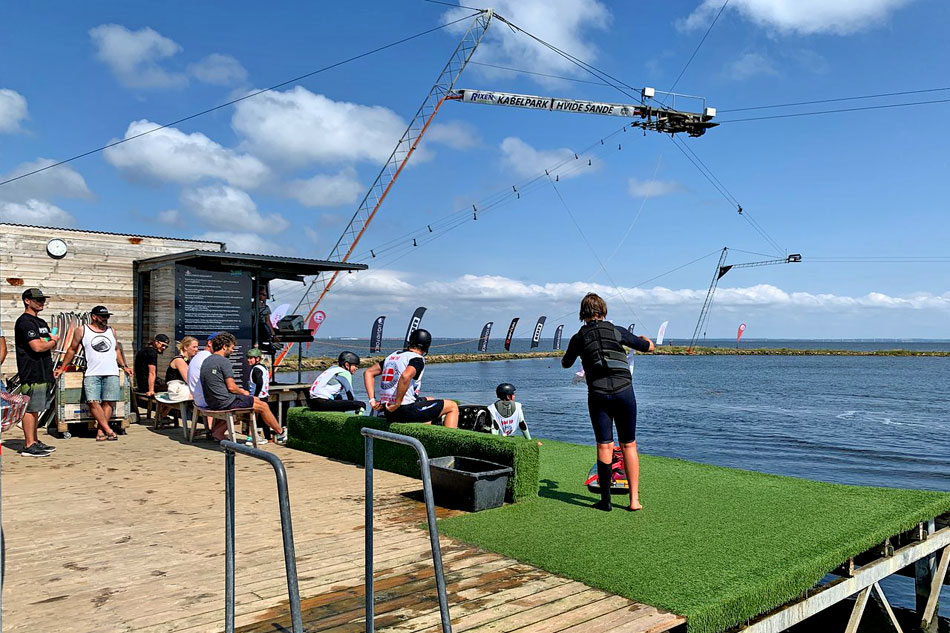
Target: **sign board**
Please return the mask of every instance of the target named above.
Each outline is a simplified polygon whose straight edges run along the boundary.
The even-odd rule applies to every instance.
[[[229,332],[237,338],[237,346],[230,358],[238,385],[243,385],[246,366],[245,352],[252,344],[252,275],[246,271],[210,271],[177,264],[175,279],[175,338],[179,341],[186,335],[198,337],[200,345],[211,332]]]
[[[492,91],[463,89],[459,91],[463,102],[497,105],[560,112],[572,112],[623,117],[643,117],[646,113],[646,109],[636,105],[611,103],[535,96]]]

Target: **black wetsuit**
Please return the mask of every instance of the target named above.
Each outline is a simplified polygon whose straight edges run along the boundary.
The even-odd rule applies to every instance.
[[[600,444],[613,443],[612,426],[616,426],[618,439],[621,444],[635,442],[637,410],[630,371],[623,345],[641,352],[649,351],[649,342],[633,335],[626,329],[618,327],[607,321],[589,321],[571,338],[562,361],[562,367],[569,368],[580,356],[588,385],[588,406],[596,441]]]

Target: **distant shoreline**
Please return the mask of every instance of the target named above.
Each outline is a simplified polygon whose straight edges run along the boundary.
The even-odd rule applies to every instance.
[[[738,348],[697,347],[688,355],[686,346],[660,346],[653,353],[657,355],[698,356],[712,355],[731,356],[865,356],[888,357],[950,357],[950,351],[918,351],[897,349],[893,350],[869,350],[865,351],[825,349],[758,348]],[[501,352],[454,354],[435,354],[426,357],[427,364],[500,361],[539,358],[559,358],[564,354],[563,349],[533,352]],[[335,357],[305,357],[302,362],[302,369],[307,370],[323,369],[337,362]],[[296,370],[297,357],[288,355],[282,364],[283,371]],[[385,356],[377,355],[362,358],[363,366],[382,360]]]

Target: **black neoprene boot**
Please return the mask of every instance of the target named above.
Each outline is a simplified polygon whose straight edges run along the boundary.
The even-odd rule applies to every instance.
[[[609,463],[605,463],[598,460],[597,465],[598,482],[600,488],[601,500],[593,504],[594,508],[605,511],[612,511],[611,501],[612,465]]]

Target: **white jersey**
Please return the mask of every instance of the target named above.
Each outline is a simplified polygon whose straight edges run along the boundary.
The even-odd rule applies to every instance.
[[[267,369],[264,365],[257,364],[249,371],[249,391],[253,397],[257,388],[258,380],[261,384],[260,393],[256,396],[262,399],[267,399],[269,395],[269,385],[270,377]]]
[[[88,325],[83,327],[82,344],[87,366],[85,376],[119,376],[116,348],[116,338],[113,328],[109,327],[103,332],[97,332]]]
[[[492,433],[507,436],[513,435],[524,421],[524,417],[521,404],[520,402],[514,402],[515,407],[511,416],[506,417],[501,415],[494,403],[488,406],[487,409],[493,421],[492,429]]]
[[[395,402],[398,380],[414,358],[424,359],[420,354],[409,351],[400,351],[391,353],[384,361],[381,377],[379,400],[385,404],[391,404]],[[399,405],[414,404],[420,391],[423,369],[411,382]]]
[[[195,405],[200,408],[208,408],[204,395],[200,379],[201,367],[204,361],[211,356],[211,352],[204,349],[196,354],[188,364],[188,371],[187,380],[188,386],[193,396],[193,400]]]
[[[310,397],[331,400],[343,398],[346,393],[352,396],[352,376],[348,370],[340,366],[335,366],[329,368],[321,373],[313,383],[310,390]]]

